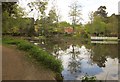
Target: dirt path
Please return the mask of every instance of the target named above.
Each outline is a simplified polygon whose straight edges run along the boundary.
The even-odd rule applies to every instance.
[[[2,46],[2,79],[5,80],[54,80],[53,76],[53,72],[52,72],[48,69],[47,69],[42,66],[38,66],[34,64],[27,61],[24,54],[25,54],[25,53],[18,50],[14,47],[10,47]]]

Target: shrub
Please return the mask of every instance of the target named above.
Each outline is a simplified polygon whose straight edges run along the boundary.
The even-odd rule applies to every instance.
[[[28,51],[33,48],[33,45],[27,42],[23,41],[21,42],[16,46],[21,50]]]

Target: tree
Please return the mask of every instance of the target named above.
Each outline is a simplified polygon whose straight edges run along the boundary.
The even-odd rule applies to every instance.
[[[88,17],[89,15],[90,22],[92,25],[94,18],[94,12],[92,11],[93,12],[89,12]]]
[[[95,16],[93,11],[91,12],[89,12],[88,17],[89,15],[90,22],[88,22],[85,26],[88,33],[93,33],[94,30],[93,29],[92,24],[93,26],[94,16]]]
[[[52,23],[57,22],[57,16],[56,11],[54,7],[52,7],[51,10],[50,9],[48,16],[49,14],[49,21]]]
[[[39,14],[38,19],[40,19],[44,17],[45,15],[46,5],[47,7],[48,2],[46,1],[40,1],[38,2],[31,2],[27,4],[31,10],[30,11],[29,13],[33,11],[33,10],[37,10],[38,14]]]
[[[42,36],[44,34],[44,30],[45,22],[44,24],[45,20],[46,16],[45,18],[46,14],[45,13],[46,7],[48,3],[47,1],[43,0],[44,1],[34,2],[28,3],[29,8],[30,6],[31,11],[30,11],[31,13],[34,9],[37,10],[39,15],[37,19],[40,19],[41,20],[40,24],[41,22],[40,27],[42,27],[41,32]]]
[[[12,16],[12,14],[16,14],[16,12],[14,8],[16,7],[16,2],[3,2],[2,5],[2,11],[4,12],[8,12],[9,16]]]
[[[112,15],[108,18],[107,28],[106,26],[106,31],[107,35],[112,36],[110,35],[115,36],[117,36],[118,32],[118,19],[117,15],[114,14]]]
[[[99,36],[103,35],[101,36],[105,35],[106,28],[107,24],[107,19],[106,6],[100,6],[97,10],[97,11],[89,13],[89,17],[90,21],[85,27],[88,27],[85,29],[89,32],[88,33],[94,34],[98,36],[101,35]]]
[[[105,32],[106,25],[102,20],[100,16],[96,16],[94,19],[92,26],[94,31],[94,33],[96,33],[98,35],[102,34],[102,36]]]
[[[103,21],[103,22],[107,23],[108,21],[107,20],[107,16],[108,12],[107,14],[106,9],[107,9],[106,6],[101,6],[97,9],[98,10],[94,12],[94,16],[100,16]]]
[[[95,10],[95,15],[98,15],[102,17],[106,18],[108,13],[106,11],[107,7],[106,9],[106,6],[100,6],[97,10],[96,12]]]
[[[62,27],[67,27],[71,26],[70,23],[68,23],[65,21],[61,22],[59,22],[59,26]]]
[[[60,13],[59,12],[58,8],[56,4],[56,0],[53,0],[51,10],[50,9],[48,16],[49,14],[48,19],[50,25],[49,26],[50,27],[51,27],[52,32],[55,31],[53,32],[58,32],[58,30],[60,30],[59,26],[60,28],[59,23],[59,21],[61,17]],[[50,24],[50,23],[51,23],[52,24]]]
[[[2,11],[3,13],[7,12],[10,18],[11,17],[21,17],[26,14],[23,12],[24,9],[18,6],[17,2],[3,2],[2,5]]]
[[[58,23],[61,17],[58,7],[56,4],[57,4],[57,0],[53,0],[52,4],[52,8],[51,9],[54,13],[55,21]]]
[[[19,31],[19,24],[18,20],[20,17],[21,19],[24,14],[22,10],[17,4],[16,2],[3,2],[2,5],[2,20],[3,26],[2,24],[3,30],[2,28],[4,34],[5,33],[15,33]]]
[[[101,16],[94,16],[94,19],[92,23],[89,23],[85,25],[87,32],[91,34],[95,34],[97,36],[101,36],[102,34],[102,37],[105,33],[106,29],[106,23],[102,20]]]
[[[71,18],[73,27],[74,30],[74,26],[77,24],[79,24],[81,19],[82,19],[81,16],[81,8],[80,10],[81,6],[77,4],[77,1],[76,1],[70,5],[70,10],[69,14]]]

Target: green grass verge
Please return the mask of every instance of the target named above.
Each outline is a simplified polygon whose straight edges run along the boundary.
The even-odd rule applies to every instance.
[[[22,50],[28,52],[30,56],[34,58],[39,62],[44,64],[44,65],[52,70],[57,73],[61,73],[62,69],[63,69],[62,62],[51,55],[40,48],[41,47],[36,46],[33,44],[25,40],[18,38],[4,36],[2,39],[3,44],[5,44],[16,45],[19,50]]]

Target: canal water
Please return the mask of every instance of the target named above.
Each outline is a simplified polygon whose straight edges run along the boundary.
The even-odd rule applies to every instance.
[[[38,45],[48,52],[52,54],[54,56],[62,61],[63,69],[62,73],[61,73],[65,81],[66,80],[81,80],[83,76],[87,75],[88,76],[95,76],[97,80],[118,80],[118,48],[118,44],[106,44],[92,43],[89,41],[84,41],[79,39],[75,39],[66,37],[67,38],[62,38],[56,37],[58,38],[49,38],[46,40],[41,40],[38,42],[34,41],[30,41],[32,42],[36,45]]]

